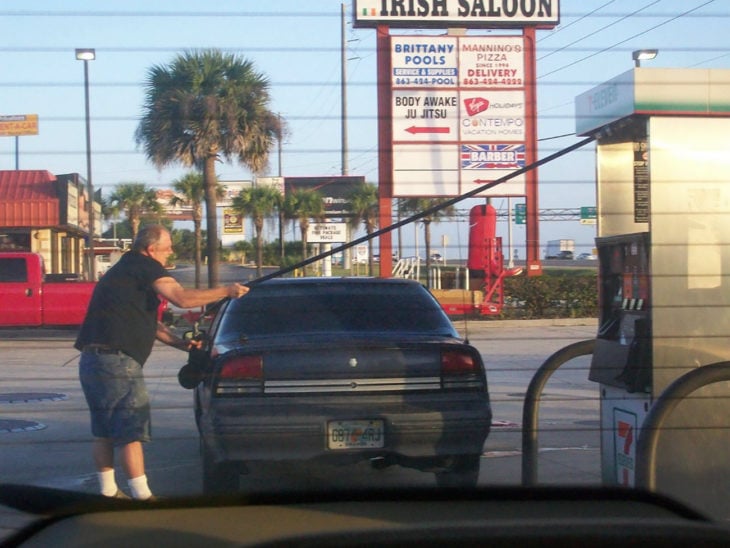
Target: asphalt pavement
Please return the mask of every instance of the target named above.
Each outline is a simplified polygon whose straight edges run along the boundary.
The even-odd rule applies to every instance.
[[[75,330],[1,330],[0,335],[0,373],[3,379],[0,397],[0,483],[21,483],[96,493],[96,479],[91,461],[88,413],[77,379],[78,352],[72,348]],[[479,485],[516,485],[521,483],[522,404],[529,381],[545,359],[563,346],[595,336],[596,320],[586,320],[492,322],[488,321],[456,322],[456,327],[480,350],[486,363],[494,414],[493,428],[483,452]],[[601,475],[598,424],[598,387],[587,379],[588,361],[584,356],[555,374],[545,391],[540,412],[539,454],[537,464],[539,484],[599,484]],[[147,473],[154,493],[169,497],[201,493],[201,465],[193,416],[192,393],[179,387],[176,373],[186,360],[183,352],[158,344],[144,368],[153,409],[153,441],[146,446]],[[241,482],[243,491],[268,491],[349,486],[358,487],[434,485],[433,475],[396,467],[377,471],[364,464],[349,468],[313,466],[306,469],[270,465],[257,468]],[[28,521],[27,515],[0,507],[0,537]],[[119,485],[126,484],[118,471]]]

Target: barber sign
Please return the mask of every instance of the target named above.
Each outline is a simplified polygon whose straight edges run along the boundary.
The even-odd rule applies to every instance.
[[[511,170],[520,169],[525,167],[525,144],[461,144],[461,169],[468,169],[503,170]]]

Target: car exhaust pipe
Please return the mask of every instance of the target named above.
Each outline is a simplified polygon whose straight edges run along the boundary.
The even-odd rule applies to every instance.
[[[392,457],[387,455],[381,456],[383,455],[371,458],[369,462],[372,468],[376,470],[382,470],[396,464],[396,460]]]

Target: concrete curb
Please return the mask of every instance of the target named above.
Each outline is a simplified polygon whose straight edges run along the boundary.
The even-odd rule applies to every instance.
[[[598,326],[598,318],[554,318],[519,320],[519,319],[505,320],[463,319],[454,317],[450,319],[454,325],[462,325],[466,322],[470,329],[510,328],[519,327],[557,327],[580,326]]]

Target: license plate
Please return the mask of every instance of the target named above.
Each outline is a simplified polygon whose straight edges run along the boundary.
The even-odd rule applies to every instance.
[[[327,430],[328,448],[334,450],[349,449],[372,448],[380,448],[384,447],[384,429],[382,420],[350,420],[346,421],[331,421],[327,423]]]

